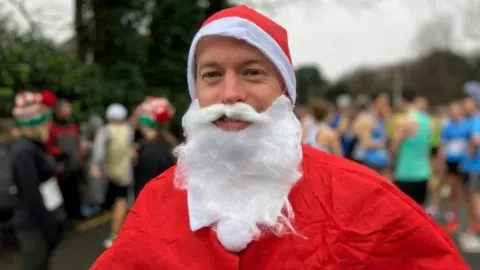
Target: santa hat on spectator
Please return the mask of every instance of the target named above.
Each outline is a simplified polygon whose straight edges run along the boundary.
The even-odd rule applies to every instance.
[[[19,126],[24,127],[30,127],[34,126],[39,125],[51,119],[52,115],[52,109],[55,105],[57,100],[55,95],[52,91],[48,90],[44,90],[40,93],[32,92],[22,92],[16,95],[14,107],[12,113],[13,116],[16,120]]]
[[[196,48],[199,42],[203,37],[211,35],[229,37],[244,41],[255,47],[263,53],[276,67],[282,76],[288,96],[294,103],[296,98],[296,81],[288,44],[288,38],[286,30],[281,26],[275,22],[245,5],[241,5],[232,8],[226,9],[214,14],[205,21],[194,38],[189,51],[187,73],[187,78],[190,95],[192,99],[196,99],[195,75],[196,65],[195,60]]]
[[[139,115],[138,120],[139,124],[147,126],[152,128],[156,128],[165,123],[169,122],[173,118],[175,111],[171,104],[166,98],[148,97],[138,108],[138,113]]]

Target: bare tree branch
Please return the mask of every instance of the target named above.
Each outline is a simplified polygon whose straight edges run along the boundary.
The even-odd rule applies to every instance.
[[[20,14],[27,23],[29,25],[30,29],[31,32],[37,35],[42,36],[42,30],[38,23],[35,20],[26,7],[25,2],[24,0],[7,0]]]

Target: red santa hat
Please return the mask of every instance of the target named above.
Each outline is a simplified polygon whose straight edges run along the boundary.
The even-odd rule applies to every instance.
[[[173,118],[175,111],[173,107],[170,103],[166,98],[148,97],[138,108],[138,112],[139,116],[138,120],[140,124],[141,124],[155,128],[159,125],[168,122]]]
[[[275,22],[245,5],[241,5],[232,8],[226,9],[214,14],[206,20],[194,38],[189,51],[187,73],[188,86],[191,98],[196,98],[195,75],[195,56],[197,44],[203,37],[214,35],[234,38],[245,41],[260,50],[276,67],[282,76],[289,97],[294,103],[296,98],[296,81],[295,74],[289,50],[287,31],[281,26]]]
[[[17,121],[20,126],[35,126],[43,123],[51,118],[52,114],[52,109],[55,105],[57,100],[55,94],[49,90],[44,90],[40,93],[30,92],[22,92],[16,95],[14,107],[12,113],[13,116]]]

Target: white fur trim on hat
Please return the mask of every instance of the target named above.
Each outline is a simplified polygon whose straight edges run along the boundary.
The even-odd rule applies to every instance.
[[[201,28],[194,38],[191,45],[188,58],[187,77],[189,92],[192,99],[196,99],[195,72],[195,56],[197,44],[202,37],[215,35],[229,37],[245,41],[260,50],[278,69],[284,81],[289,96],[295,103],[296,95],[296,81],[294,69],[287,56],[275,40],[266,32],[254,23],[248,20],[238,17],[227,17],[210,22]]]

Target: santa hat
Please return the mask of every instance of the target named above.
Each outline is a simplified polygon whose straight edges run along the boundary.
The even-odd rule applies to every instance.
[[[28,127],[39,125],[51,119],[52,113],[52,109],[56,103],[56,97],[54,93],[49,90],[44,90],[40,93],[30,92],[22,92],[16,95],[14,107],[12,113],[13,116],[16,120],[19,126]]]
[[[196,98],[195,75],[195,57],[197,44],[203,37],[212,35],[228,37],[243,40],[261,51],[276,67],[282,76],[289,97],[294,103],[296,98],[296,80],[289,49],[287,32],[284,28],[275,22],[245,5],[242,5],[231,8],[225,9],[214,14],[205,21],[194,38],[189,51],[187,73],[187,78],[190,95],[192,99]]]
[[[138,121],[140,124],[148,126],[153,128],[157,128],[161,124],[168,122],[173,118],[175,111],[168,100],[166,98],[148,97],[138,108],[138,115],[139,113]]]

